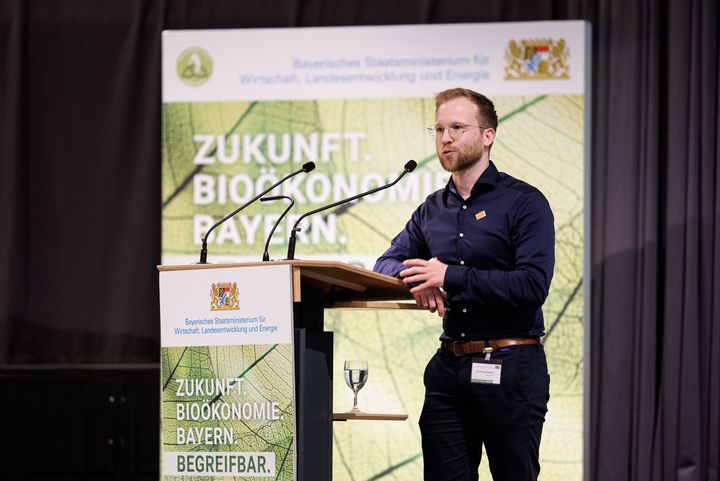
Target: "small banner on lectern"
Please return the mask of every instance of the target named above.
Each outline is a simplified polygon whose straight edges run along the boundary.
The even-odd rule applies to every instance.
[[[162,405],[162,479],[167,480],[183,477],[224,476],[286,480],[295,480],[295,428],[292,335],[292,292],[290,267],[286,265],[164,271],[160,273]]]

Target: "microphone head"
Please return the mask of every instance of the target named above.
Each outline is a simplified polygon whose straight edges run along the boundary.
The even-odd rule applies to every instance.
[[[303,164],[302,168],[305,173],[309,172],[315,169],[315,163],[313,162],[308,162],[304,164]]]
[[[413,171],[417,166],[417,162],[414,160],[410,160],[405,164],[404,169],[408,173]]]

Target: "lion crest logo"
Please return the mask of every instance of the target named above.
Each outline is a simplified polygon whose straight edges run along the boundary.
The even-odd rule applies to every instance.
[[[214,311],[225,310],[240,310],[239,303],[237,282],[223,282],[221,283],[214,283],[211,287],[211,296],[210,309]]]
[[[568,59],[569,55],[569,50],[564,39],[555,40],[551,39],[517,40],[510,40],[505,55],[506,62],[505,75],[505,80],[555,79],[570,79]]]

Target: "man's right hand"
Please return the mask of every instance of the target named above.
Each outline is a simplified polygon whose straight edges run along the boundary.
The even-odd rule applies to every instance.
[[[441,317],[443,317],[445,312],[445,306],[443,292],[437,287],[429,287],[417,291],[412,294],[418,306],[427,309],[431,312],[436,312]]]

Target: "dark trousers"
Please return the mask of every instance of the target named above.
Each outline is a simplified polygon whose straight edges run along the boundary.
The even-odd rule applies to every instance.
[[[501,385],[470,383],[472,357],[484,357],[484,355],[459,357],[440,349],[430,361],[423,375],[426,391],[423,409],[419,422],[422,438],[425,481],[474,481],[478,479],[478,469],[481,458],[481,444],[485,445],[491,473],[495,481],[517,481],[536,480],[540,469],[538,458],[540,439],[549,397],[549,377],[543,346],[539,345],[516,347],[493,353],[491,359],[502,359]]]

